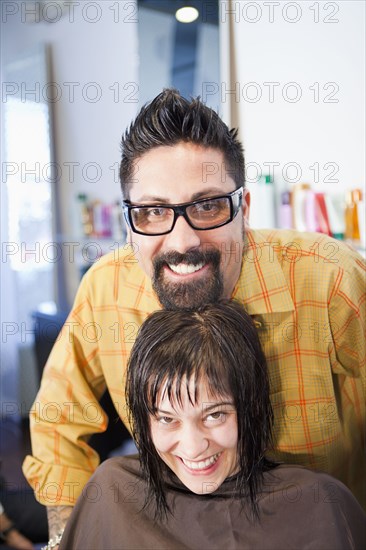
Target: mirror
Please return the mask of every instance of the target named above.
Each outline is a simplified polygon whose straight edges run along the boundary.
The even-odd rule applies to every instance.
[[[190,23],[181,23],[175,18],[176,11],[188,3],[183,1],[147,0],[138,0],[139,11],[138,19],[139,65],[139,101],[143,104],[155,97],[164,87],[176,87],[184,97],[199,96],[211,107],[218,110],[220,101],[217,83],[220,82],[219,53],[218,0],[200,1],[190,1],[189,6],[195,7],[199,13],[196,20]]]

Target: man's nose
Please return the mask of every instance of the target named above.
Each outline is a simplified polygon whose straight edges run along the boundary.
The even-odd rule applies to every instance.
[[[196,248],[200,245],[201,239],[198,232],[191,227],[189,225],[183,216],[179,216],[173,229],[170,233],[166,235],[165,242],[169,249],[174,250],[180,253],[184,253],[191,249]]]
[[[181,434],[180,443],[180,453],[183,458],[194,460],[206,457],[204,455],[207,450],[209,446],[209,442],[206,436],[203,431],[196,427],[195,428],[190,427],[183,430]]]

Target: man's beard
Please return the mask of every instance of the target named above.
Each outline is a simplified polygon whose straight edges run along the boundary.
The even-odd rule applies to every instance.
[[[161,304],[164,308],[169,310],[182,309],[196,309],[208,303],[215,303],[223,296],[223,277],[220,271],[220,267],[221,255],[219,250],[211,250],[206,251],[198,250],[193,250],[183,254],[173,251],[156,256],[153,261],[153,273],[152,284]],[[211,272],[209,276],[203,277],[196,281],[182,282],[177,282],[167,281],[164,275],[164,268],[167,264],[176,265],[181,263],[198,265],[200,262],[204,265],[209,264],[209,268]]]

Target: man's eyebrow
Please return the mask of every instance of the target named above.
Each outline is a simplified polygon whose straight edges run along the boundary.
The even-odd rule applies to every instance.
[[[193,194],[191,199],[192,201],[197,200],[201,198],[210,198],[210,196],[214,197],[215,196],[223,195],[227,194],[222,190],[223,189],[218,187],[215,187]]]
[[[206,189],[192,195],[190,201],[185,201],[188,202],[198,200],[201,198],[208,198],[221,195],[226,194],[222,189],[218,187]],[[168,199],[163,197],[152,195],[144,195],[135,203],[142,204],[148,202],[152,202],[162,204],[180,204],[175,202],[171,203]],[[130,201],[134,203],[136,201]]]

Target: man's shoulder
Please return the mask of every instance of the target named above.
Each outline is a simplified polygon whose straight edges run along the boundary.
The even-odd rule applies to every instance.
[[[129,244],[127,243],[121,245],[110,247],[111,252],[108,252],[99,258],[86,273],[94,275],[98,274],[100,271],[104,271],[107,269],[121,269],[127,272],[137,269],[140,270],[138,259],[135,252],[135,248]]]
[[[250,231],[252,242],[261,247],[270,246],[281,256],[285,255],[287,260],[295,261],[301,258],[307,258],[316,264],[325,264],[328,266],[341,267],[347,271],[352,269],[354,265],[365,266],[365,261],[359,253],[350,245],[343,241],[338,240],[324,234],[315,232],[302,232],[291,229],[261,229]]]
[[[106,285],[106,280],[110,283],[114,281],[121,285],[131,283],[133,286],[135,283],[139,285],[146,284],[148,278],[144,271],[140,267],[138,259],[135,254],[135,250],[128,243],[115,248],[102,256],[88,269],[83,278],[83,285],[90,288],[95,287],[100,288],[112,285]]]
[[[133,246],[126,244],[107,253],[94,263],[84,275],[79,287],[74,305],[86,304],[96,312],[103,314],[107,311],[115,311],[116,306],[135,315],[136,312],[150,313],[160,307],[152,288],[152,281],[141,267],[135,253]]]

